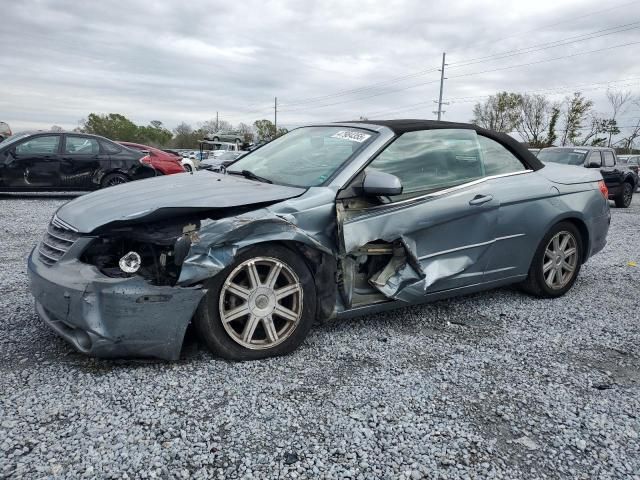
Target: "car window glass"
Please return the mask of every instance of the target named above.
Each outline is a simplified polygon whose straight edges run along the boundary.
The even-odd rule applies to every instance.
[[[524,164],[512,153],[499,143],[489,138],[479,135],[478,138],[481,148],[484,167],[485,175],[490,176],[510,173],[527,170]]]
[[[409,132],[402,135],[369,164],[366,170],[373,169],[396,175],[403,185],[403,194],[398,199],[409,197],[420,193],[438,190],[465,183],[483,177],[484,173],[476,132],[472,130],[441,129]]]
[[[246,155],[229,167],[228,172],[237,173],[246,170],[272,181],[289,185],[308,187],[320,185],[328,180],[342,165],[368,145],[376,137],[374,132],[353,127],[327,126],[296,128],[295,129]]]
[[[109,154],[114,154],[119,153],[122,149],[117,145],[107,141],[102,141],[100,142],[104,151]]]
[[[57,153],[60,140],[60,135],[53,135],[51,136],[39,136],[26,141],[16,146],[16,154],[20,155],[31,154],[52,154]]]
[[[97,140],[93,138],[72,136],[67,135],[65,145],[64,154],[98,154],[100,150],[99,149],[99,145]]]
[[[587,165],[595,164],[600,165],[602,165],[601,155],[599,151],[591,151],[589,155],[587,162]]]
[[[604,165],[606,167],[611,167],[615,165],[615,162],[614,157],[612,152],[608,151],[605,151],[601,153],[603,153]]]

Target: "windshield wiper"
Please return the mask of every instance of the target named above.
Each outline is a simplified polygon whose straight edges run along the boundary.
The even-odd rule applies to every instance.
[[[243,170],[240,172],[245,178],[255,180],[266,183],[272,184],[273,182],[270,180],[263,177],[259,176],[252,172],[248,170]],[[235,173],[237,172],[232,172]]]

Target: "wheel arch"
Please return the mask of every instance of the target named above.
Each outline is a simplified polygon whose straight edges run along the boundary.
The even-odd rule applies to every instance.
[[[580,234],[583,247],[581,262],[583,264],[585,263],[589,256],[591,237],[588,228],[584,220],[576,216],[567,216],[569,217],[562,218],[553,223],[547,230],[547,232],[556,225],[563,222],[571,223],[576,227]]]
[[[624,180],[624,183],[628,183],[631,184],[632,187],[637,187],[638,182],[636,180],[633,175],[627,175]]]
[[[97,179],[97,183],[102,187],[103,185],[104,179],[111,175],[118,174],[125,176],[128,180],[129,181],[131,181],[131,177],[128,173],[128,172],[123,170],[119,168],[113,168],[102,172],[101,176]]]

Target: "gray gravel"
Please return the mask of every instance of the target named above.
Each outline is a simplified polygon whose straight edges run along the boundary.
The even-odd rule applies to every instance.
[[[554,301],[533,299],[510,288],[316,327],[303,347],[288,357],[241,364],[218,360],[191,340],[178,363],[105,361],[80,356],[41,324],[33,312],[25,268],[27,254],[63,198],[2,198],[0,228],[3,261],[0,270],[0,477],[31,478],[406,478],[640,478],[640,335],[638,331],[640,304],[640,267],[629,267],[628,261],[640,262],[640,198],[627,210],[614,209],[608,247],[585,266],[572,292]]]

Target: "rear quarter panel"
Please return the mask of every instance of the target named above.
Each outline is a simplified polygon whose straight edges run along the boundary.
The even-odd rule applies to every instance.
[[[555,183],[544,176],[541,170],[523,175],[495,179],[491,182],[497,197],[500,201],[500,211],[496,234],[496,238],[507,238],[507,240],[495,242],[489,252],[490,257],[485,282],[508,277],[522,277],[527,275],[534,254],[543,238],[552,226],[561,221],[569,219],[580,222],[585,226],[588,233],[586,248],[587,258],[604,246],[608,229],[609,215],[608,203],[599,192],[597,180],[584,183],[568,184]]]

